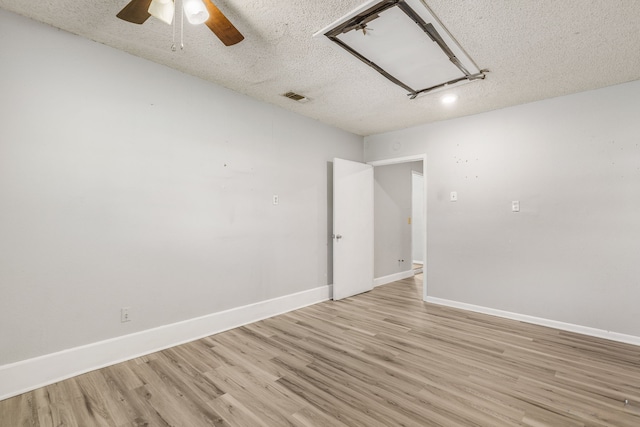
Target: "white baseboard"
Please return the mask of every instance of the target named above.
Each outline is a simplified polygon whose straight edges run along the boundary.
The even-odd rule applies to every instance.
[[[380,286],[385,284],[404,279],[410,277],[414,276],[414,270],[409,270],[377,278],[374,278],[374,284],[373,282],[374,287]]]
[[[425,302],[476,312],[519,321],[577,333],[581,334],[640,346],[640,337],[589,327],[573,324],[542,318],[495,309],[434,297],[427,297]]]
[[[332,294],[332,286],[328,285],[220,312],[119,337],[65,350],[5,365],[0,366],[0,400],[8,398],[78,375],[208,336],[280,314],[328,300]]]

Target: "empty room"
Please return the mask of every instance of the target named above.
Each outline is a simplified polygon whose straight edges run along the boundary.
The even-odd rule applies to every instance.
[[[336,1],[232,0],[0,0],[0,427],[43,426],[529,426],[640,427],[640,0],[347,0]]]

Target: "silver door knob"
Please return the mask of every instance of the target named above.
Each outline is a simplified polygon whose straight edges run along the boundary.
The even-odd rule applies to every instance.
[[[338,234],[334,236],[336,237],[335,238],[338,240],[342,238],[342,235]]]

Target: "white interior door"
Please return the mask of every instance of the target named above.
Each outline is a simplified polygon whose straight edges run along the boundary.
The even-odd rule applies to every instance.
[[[374,226],[373,215],[374,211],[373,194],[374,190],[373,169],[371,165],[335,158],[333,166],[334,175],[333,204],[334,217],[333,222],[333,264],[334,268],[333,299],[337,300],[373,289],[374,269]]]

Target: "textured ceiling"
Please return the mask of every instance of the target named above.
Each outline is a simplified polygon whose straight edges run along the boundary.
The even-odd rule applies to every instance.
[[[480,68],[490,70],[487,79],[450,89],[460,96],[456,105],[445,107],[438,102],[442,92],[409,100],[405,91],[340,49],[311,35],[363,4],[364,0],[214,0],[216,4],[245,36],[245,41],[227,48],[204,26],[193,27],[186,23],[184,29],[185,51],[171,52],[172,29],[152,17],[142,26],[122,21],[115,16],[130,0],[0,0],[0,7],[218,84],[252,97],[361,135],[368,135],[446,119],[640,79],[640,0],[425,0],[429,6]],[[291,90],[303,94],[312,100],[303,105],[280,95]]]

